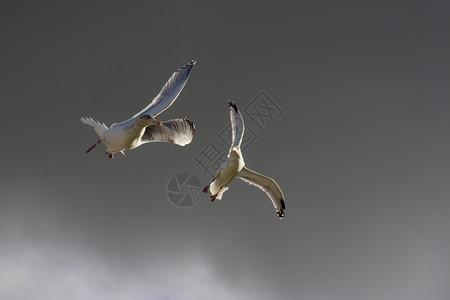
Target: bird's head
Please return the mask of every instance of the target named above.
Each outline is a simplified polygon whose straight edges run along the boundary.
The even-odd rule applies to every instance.
[[[146,114],[139,117],[139,122],[144,126],[156,125],[161,126],[162,124],[162,122],[160,121],[158,121],[149,115]]]

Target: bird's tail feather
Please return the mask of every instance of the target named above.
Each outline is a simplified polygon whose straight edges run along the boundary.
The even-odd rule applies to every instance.
[[[96,121],[89,117],[81,117],[80,119],[82,123],[94,127],[95,132],[101,137],[99,138],[103,138],[105,133],[109,128],[103,123]]]

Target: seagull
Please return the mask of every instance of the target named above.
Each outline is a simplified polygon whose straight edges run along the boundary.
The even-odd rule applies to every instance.
[[[187,118],[179,119],[173,119],[162,122],[155,119],[155,117],[171,106],[178,96],[186,83],[189,77],[191,71],[196,62],[192,61],[173,73],[173,74],[157,96],[153,100],[149,105],[129,119],[119,123],[114,123],[108,128],[105,124],[88,117],[82,117],[81,122],[87,125],[94,127],[95,132],[99,135],[100,139],[86,151],[88,153],[102,142],[107,148],[105,155],[112,159],[115,153],[120,151],[123,155],[125,150],[131,150],[143,144],[151,142],[167,142],[182,146],[188,144],[192,141],[195,131],[195,127],[193,122]]]
[[[241,151],[241,144],[245,130],[244,123],[242,116],[234,102],[230,100],[228,100],[232,130],[232,141],[230,150],[228,155],[228,159],[222,163],[215,177],[208,186],[203,189],[203,193],[207,193],[209,188],[212,195],[210,200],[221,199],[223,194],[228,188],[233,179],[237,177],[250,184],[256,186],[265,192],[271,200],[280,219],[284,218],[286,207],[283,193],[277,183],[272,179],[249,169],[245,167],[245,163]]]

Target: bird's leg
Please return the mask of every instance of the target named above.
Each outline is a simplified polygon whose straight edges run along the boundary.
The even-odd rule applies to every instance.
[[[214,178],[210,183],[210,184],[203,189],[203,192],[206,193],[207,193],[211,183],[216,179]]]
[[[105,156],[106,155],[111,159],[113,159],[114,155],[113,153],[105,152]]]
[[[99,141],[96,141],[98,142],[94,144],[85,152],[88,153],[98,145],[101,141],[100,139]]]
[[[221,191],[222,191],[223,187],[222,185],[219,190],[216,194],[210,196],[212,202],[213,202]]]

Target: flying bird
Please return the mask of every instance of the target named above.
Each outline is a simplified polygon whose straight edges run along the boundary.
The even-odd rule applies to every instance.
[[[95,132],[99,135],[100,139],[85,152],[89,152],[102,142],[107,148],[105,155],[112,159],[115,153],[120,151],[123,155],[125,150],[131,150],[143,144],[151,142],[167,142],[183,146],[190,143],[192,141],[195,131],[194,123],[186,118],[182,119],[173,119],[161,122],[154,118],[171,106],[178,96],[185,85],[188,79],[192,69],[196,62],[192,61],[173,73],[173,74],[157,96],[153,100],[149,105],[129,119],[119,123],[114,123],[108,128],[105,124],[88,117],[82,117],[81,122],[90,126],[94,127]]]
[[[245,128],[242,116],[234,102],[230,100],[229,102],[229,107],[232,130],[232,141],[230,150],[226,161],[222,163],[215,177],[210,184],[203,189],[204,193],[208,192],[209,187],[211,194],[211,201],[222,198],[223,193],[227,190],[234,178],[239,178],[252,185],[256,186],[265,192],[271,200],[280,219],[284,218],[286,209],[284,195],[277,183],[273,179],[246,168],[244,160],[241,151],[241,145]]]

